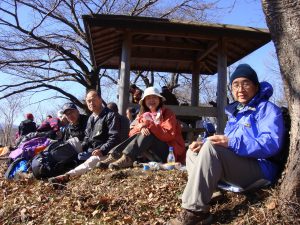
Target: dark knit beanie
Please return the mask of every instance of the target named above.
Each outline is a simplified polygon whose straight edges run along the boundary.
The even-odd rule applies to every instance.
[[[232,74],[230,77],[230,84],[237,78],[244,77],[250,80],[255,84],[259,84],[258,78],[256,72],[252,69],[250,65],[246,64],[240,64]]]

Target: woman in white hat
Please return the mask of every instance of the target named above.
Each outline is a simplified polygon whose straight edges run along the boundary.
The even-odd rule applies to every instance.
[[[143,98],[139,101],[140,106],[141,106],[136,125],[131,130],[129,134],[130,138],[125,141],[110,151],[109,156],[106,160],[102,161],[98,164],[98,167],[103,168],[118,169],[130,167],[132,166],[137,157],[142,156],[151,161],[166,162],[167,159],[169,146],[173,147],[176,161],[184,163],[185,157],[185,147],[181,132],[181,127],[177,121],[176,116],[171,110],[163,106],[164,98],[155,87],[148,87],[144,92]]]

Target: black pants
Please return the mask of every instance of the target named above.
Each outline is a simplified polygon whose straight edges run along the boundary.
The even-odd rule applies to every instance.
[[[132,160],[136,160],[137,157],[144,157],[148,159],[150,161],[162,162],[166,162],[168,154],[168,144],[162,141],[157,138],[152,134],[145,136],[141,134],[137,134],[127,139],[117,146],[110,151],[110,152],[114,157],[118,158],[123,154],[129,156]]]

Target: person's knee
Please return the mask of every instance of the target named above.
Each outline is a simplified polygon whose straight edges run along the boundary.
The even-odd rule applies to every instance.
[[[207,155],[209,157],[215,156],[217,155],[217,151],[215,147],[210,140],[206,140],[206,141],[201,148],[201,150],[200,150],[202,155]]]

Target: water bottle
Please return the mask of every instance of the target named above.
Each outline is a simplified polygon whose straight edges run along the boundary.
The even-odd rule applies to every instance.
[[[171,145],[169,148],[169,153],[167,159],[167,163],[170,165],[175,165],[175,156],[174,155],[173,148]]]
[[[203,140],[203,138],[201,134],[199,134],[196,141],[198,142],[202,142]]]
[[[206,138],[206,132],[201,132],[203,133],[199,134],[196,141],[203,142],[204,138]]]

